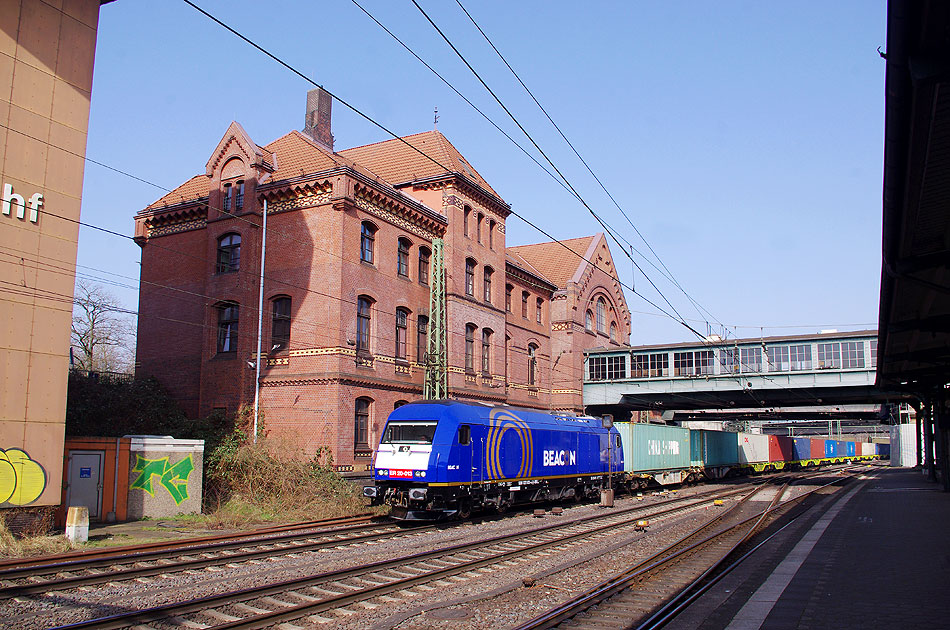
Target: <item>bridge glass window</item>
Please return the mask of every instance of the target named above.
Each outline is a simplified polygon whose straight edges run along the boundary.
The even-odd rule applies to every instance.
[[[841,342],[841,367],[847,369],[852,368],[865,368],[865,362],[864,345],[863,341],[858,341],[854,342]]]
[[[594,356],[588,358],[588,380],[606,380],[606,357],[592,357]]]
[[[790,355],[788,346],[772,346],[767,348],[767,355],[769,366],[769,371],[774,372],[780,372],[789,371],[790,367]]]
[[[715,362],[714,355],[714,351],[710,350],[695,351],[695,357],[696,375],[710,375],[714,374],[714,368]]]
[[[695,365],[693,352],[679,352],[674,354],[674,376],[691,376],[695,375]]]
[[[841,343],[821,343],[817,344],[818,354],[818,369],[837,369],[841,367]]]
[[[812,369],[812,359],[811,346],[807,344],[793,345],[789,346],[789,362],[791,371],[799,371]]]
[[[720,374],[733,374],[739,372],[739,356],[738,349],[734,348],[724,348],[720,350]]]
[[[619,356],[598,356],[590,357],[588,361],[588,376],[589,380],[616,380],[626,378],[626,356],[621,355]]]
[[[762,350],[760,346],[746,348],[740,348],[740,371],[743,373],[758,373],[762,372]]]
[[[877,364],[878,339],[872,339],[870,342],[870,367],[875,368]]]
[[[669,376],[669,356],[665,353],[650,354],[650,377],[664,377]]]
[[[611,356],[607,357],[607,379],[622,379],[626,378],[626,356]]]
[[[631,356],[631,378],[645,378],[649,377],[649,361],[650,355],[646,354],[635,354]]]

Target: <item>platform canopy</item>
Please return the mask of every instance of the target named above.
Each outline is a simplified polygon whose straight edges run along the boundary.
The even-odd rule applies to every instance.
[[[950,36],[950,3],[936,1],[890,0],[888,14],[886,69],[885,159],[883,213],[883,256],[879,322],[878,387],[898,387],[929,396],[950,382]]]

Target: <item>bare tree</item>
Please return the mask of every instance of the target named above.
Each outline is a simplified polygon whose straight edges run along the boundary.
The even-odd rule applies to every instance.
[[[84,280],[79,280],[76,285],[71,333],[71,342],[74,348],[73,359],[75,367],[95,371],[120,372],[131,372],[134,365],[134,324],[127,310],[123,308],[115,296],[101,286]]]

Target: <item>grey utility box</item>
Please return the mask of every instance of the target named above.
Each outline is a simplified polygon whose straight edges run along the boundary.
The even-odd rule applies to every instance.
[[[128,436],[131,440],[129,453],[128,518],[133,520],[145,517],[168,517],[180,514],[197,513],[201,511],[202,497],[204,440],[175,439],[169,436]]]

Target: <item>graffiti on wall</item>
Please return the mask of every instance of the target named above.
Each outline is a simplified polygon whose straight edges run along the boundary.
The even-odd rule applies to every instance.
[[[0,504],[6,503],[19,506],[30,504],[38,499],[45,489],[47,481],[45,469],[37,462],[31,459],[28,453],[18,448],[12,448],[0,451]]]
[[[190,475],[194,468],[192,454],[174,464],[170,464],[168,456],[158,459],[146,459],[140,455],[136,455],[136,463],[131,472],[139,474],[130,485],[130,489],[140,489],[154,497],[153,477],[158,477],[161,485],[166,489],[178,505],[189,498],[187,483]]]

